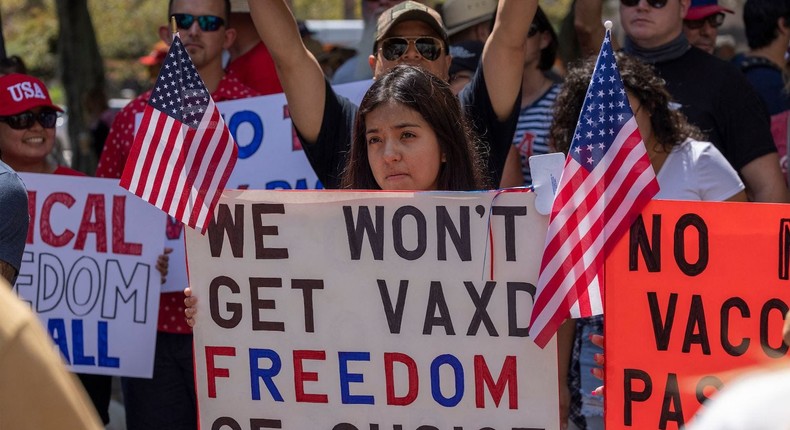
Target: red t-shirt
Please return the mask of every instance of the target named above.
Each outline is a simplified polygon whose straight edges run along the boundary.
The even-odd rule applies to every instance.
[[[230,62],[227,67],[227,72],[237,78],[246,85],[256,90],[262,95],[275,94],[283,92],[276,70],[274,62],[268,50],[263,42],[260,42],[246,53]]]
[[[53,172],[53,174],[59,175],[78,176],[87,176],[85,173],[72,169],[68,167],[58,165],[56,168]]]
[[[134,140],[135,122],[136,114],[143,112],[151,93],[148,91],[134,99],[117,114],[113,122],[98,164],[96,172],[96,177],[113,178],[120,178]],[[170,333],[190,333],[191,329],[186,323],[184,315],[183,293],[179,292],[161,293],[160,298],[158,325],[158,331]],[[216,90],[211,94],[212,99],[216,102],[246,98],[261,95],[256,91],[243,84],[235,77],[225,74],[220,81]]]

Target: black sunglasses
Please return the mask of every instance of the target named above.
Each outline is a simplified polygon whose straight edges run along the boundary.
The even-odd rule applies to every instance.
[[[37,114],[30,111],[26,111],[15,115],[4,116],[0,116],[0,122],[6,122],[12,129],[19,130],[27,129],[33,126],[36,119],[43,128],[54,128],[56,124],[58,116],[58,112],[51,110],[43,110]]]
[[[668,0],[647,0],[648,5],[654,8],[658,9],[662,8],[666,5]],[[633,7],[639,4],[640,0],[620,0],[622,5],[628,7]]]
[[[379,48],[384,58],[389,61],[397,60],[407,52],[410,44],[414,44],[415,48],[422,57],[430,61],[435,61],[441,54],[443,47],[443,42],[437,38],[425,36],[419,37],[390,37],[382,40]]]
[[[203,15],[199,16],[177,13],[172,15],[176,22],[177,27],[180,29],[189,29],[196,20],[197,20],[199,26],[202,31],[211,32],[218,30],[225,23],[224,19],[217,16],[209,15]]]
[[[685,26],[690,29],[699,29],[703,27],[706,22],[713,28],[718,28],[723,24],[725,17],[724,13],[719,13],[697,20],[684,20]]]

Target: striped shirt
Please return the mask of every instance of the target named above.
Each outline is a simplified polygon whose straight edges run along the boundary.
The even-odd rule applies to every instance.
[[[534,155],[545,154],[549,152],[549,132],[553,117],[553,106],[561,87],[561,83],[554,83],[542,96],[529,106],[521,110],[518,120],[513,142],[520,155],[523,176],[525,185],[531,185],[532,179],[528,161],[530,156]]]

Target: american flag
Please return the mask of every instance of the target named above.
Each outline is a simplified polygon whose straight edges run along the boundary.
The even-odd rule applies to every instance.
[[[237,147],[209,93],[177,34],[163,64],[150,98],[146,107],[121,179],[121,186],[161,209],[185,224],[204,232],[214,208],[237,160]]]
[[[603,313],[603,276],[604,260],[615,244],[659,188],[620,76],[610,42],[611,32],[607,30],[586,95],[552,208],[530,324],[530,335],[541,348],[546,345],[565,319],[591,316]]]

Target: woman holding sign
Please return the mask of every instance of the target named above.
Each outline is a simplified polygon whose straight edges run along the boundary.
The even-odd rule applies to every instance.
[[[689,123],[680,111],[671,108],[671,100],[662,79],[657,76],[650,66],[625,55],[617,54],[618,67],[645,146],[660,187],[656,199],[708,201],[746,201],[744,186],[737,173],[729,164],[719,150],[709,142],[702,141],[702,133]],[[595,359],[604,351],[591,343],[591,336],[603,334],[603,318],[599,316],[577,321],[572,363],[568,379],[571,386],[581,393],[581,414],[586,418],[587,429],[603,429],[603,403],[599,396],[591,394],[601,383],[592,374],[597,365]],[[551,135],[557,148],[566,153],[570,146],[595,65],[594,61],[590,61],[570,71],[566,78],[564,88],[557,99],[554,123],[551,130]]]
[[[419,67],[403,65],[394,68],[376,80],[363,97],[355,121],[352,145],[342,177],[342,187],[347,189],[435,191],[469,191],[489,188],[475,148],[477,141],[466,122],[457,97],[452,94],[449,84]],[[189,288],[185,288],[185,315],[189,325],[194,327],[197,301]]]

